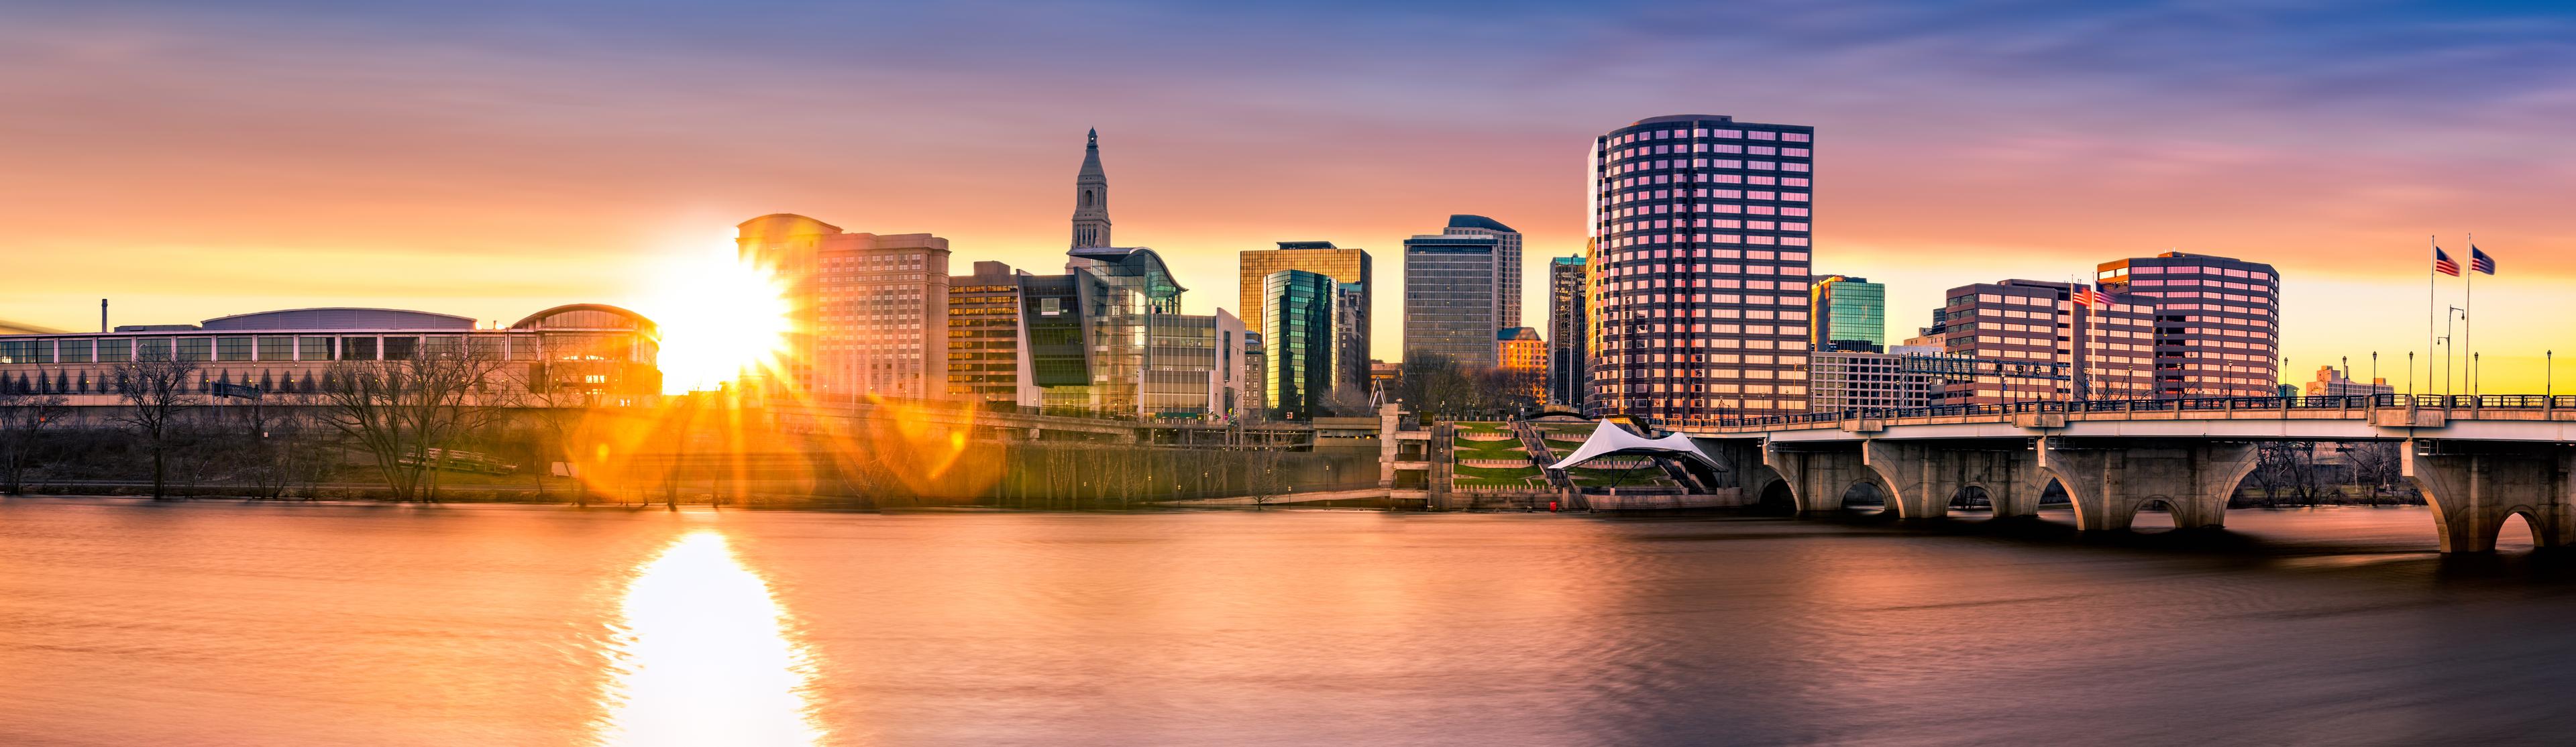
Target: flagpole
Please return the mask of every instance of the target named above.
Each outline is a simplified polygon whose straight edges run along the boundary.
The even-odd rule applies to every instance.
[[[2428,289],[2427,358],[2427,366],[2431,365],[2431,354],[2434,344],[2435,332],[2437,328],[2434,318],[2438,304],[2436,297],[2435,273],[2433,267],[2436,257],[2428,255],[2425,259],[2427,270]],[[2438,236],[2428,236],[2428,246],[2438,253]],[[2410,364],[2410,379],[2409,394],[2411,398],[2418,394],[2412,380],[2413,372]],[[2427,385],[2431,383],[2431,372],[2427,371]]]
[[[2465,240],[2470,250],[2468,270],[2462,273],[2466,287],[2462,317],[2463,346],[2470,348],[2473,356],[2468,370],[2471,381],[2471,397],[2479,395],[2478,381],[2478,368],[2475,363],[2476,351],[2473,344],[2473,335],[2474,277],[2476,271],[2478,251],[2474,243],[2474,234],[2469,233]]]

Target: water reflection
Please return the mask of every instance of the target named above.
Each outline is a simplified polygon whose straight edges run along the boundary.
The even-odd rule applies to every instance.
[[[765,580],[734,557],[721,533],[702,531],[685,535],[637,571],[622,601],[623,631],[616,637],[617,669],[602,702],[610,715],[597,741],[610,745],[801,745],[817,743],[823,732],[812,720],[805,694],[810,674],[806,652],[786,634],[781,612]]]

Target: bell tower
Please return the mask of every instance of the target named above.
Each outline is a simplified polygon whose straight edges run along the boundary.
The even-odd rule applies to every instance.
[[[1100,161],[1096,128],[1089,132],[1085,156],[1077,176],[1076,187],[1076,208],[1072,217],[1072,248],[1111,246],[1111,224],[1107,211],[1107,185]]]

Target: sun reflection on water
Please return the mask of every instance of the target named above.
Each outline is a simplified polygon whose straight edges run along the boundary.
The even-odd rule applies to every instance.
[[[623,629],[615,638],[617,668],[601,700],[609,715],[597,741],[604,745],[806,745],[816,743],[823,734],[812,718],[804,693],[810,677],[807,654],[787,634],[785,620],[764,579],[734,557],[723,534],[701,530],[678,539],[658,557],[640,567],[623,596]]]

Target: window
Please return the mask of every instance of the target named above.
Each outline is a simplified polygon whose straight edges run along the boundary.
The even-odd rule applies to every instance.
[[[216,340],[216,359],[223,361],[248,361],[253,359],[253,337],[223,337]]]
[[[171,358],[173,348],[171,338],[155,338],[136,339],[134,355],[138,360],[167,360]]]
[[[341,341],[341,360],[378,360],[378,339],[374,337],[343,337]]]
[[[294,338],[283,336],[262,336],[257,340],[257,359],[263,361],[285,361],[294,360]]]
[[[382,358],[386,360],[411,360],[419,353],[420,346],[419,338],[407,336],[399,337],[389,336],[382,338],[381,348]]]
[[[326,361],[332,359],[333,347],[333,338],[321,336],[305,336],[297,339],[298,347],[298,359],[312,361]]]
[[[205,361],[211,359],[213,350],[213,340],[209,338],[180,338],[174,341],[174,354],[176,360],[191,361]]]
[[[93,341],[85,339],[79,340],[63,340],[58,343],[58,360],[63,363],[87,363],[92,361]]]
[[[128,339],[99,339],[96,343],[96,361],[104,363],[127,362],[133,359],[132,341]]]

